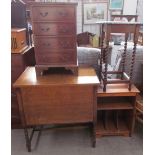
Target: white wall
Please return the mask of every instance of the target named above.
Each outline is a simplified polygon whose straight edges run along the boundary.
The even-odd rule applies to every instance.
[[[124,0],[124,3],[123,14],[127,14],[134,15],[136,14],[137,4],[137,0]],[[93,24],[86,24],[88,25],[83,25],[83,29],[84,33],[86,31],[100,35],[99,34],[99,25]],[[81,17],[80,14],[78,12],[77,13],[79,16],[77,16],[78,20],[77,18],[78,24],[77,22],[78,27],[77,29],[77,33],[81,33],[82,31],[81,32],[82,28],[82,16]],[[79,8],[83,6],[81,4],[81,0],[78,0],[78,6],[80,3],[80,6],[79,5],[77,11],[80,11],[81,11],[81,15],[82,15],[82,10],[82,8]],[[69,0],[72,1],[77,1],[75,0]],[[104,1],[106,0],[102,0]]]
[[[138,0],[138,4],[137,9],[138,20],[139,22],[143,22],[143,0]]]
[[[137,4],[137,0],[124,0],[124,4],[123,13],[125,15],[135,15],[136,13]]]

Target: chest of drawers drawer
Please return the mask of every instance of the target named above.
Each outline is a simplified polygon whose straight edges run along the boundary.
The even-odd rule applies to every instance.
[[[59,35],[76,35],[76,33],[75,24],[69,23],[70,24],[66,23],[61,23],[60,25],[60,23],[44,22],[35,22],[34,24],[33,22],[34,32],[33,30],[34,35],[56,35],[54,36]]]
[[[72,64],[76,64],[76,56],[73,52],[75,51],[72,50],[66,50],[68,51],[64,51],[54,52],[53,53],[46,51],[44,51],[44,54],[40,54],[40,52],[38,52],[38,54],[36,56],[36,64],[46,65],[50,64],[53,65],[60,64],[58,65]]]
[[[51,51],[55,49],[59,50],[60,49],[75,49],[76,47],[76,43],[74,42],[76,42],[74,37],[47,37],[49,36],[39,37],[35,36],[35,47],[36,51],[38,49],[50,49]]]
[[[50,20],[54,21],[58,21],[73,22],[75,21],[75,11],[74,7],[66,6],[65,7],[60,5],[56,5],[52,6],[53,5],[48,6],[44,5],[44,7],[40,6],[32,6],[32,12],[33,16],[32,20],[35,21],[50,21]]]

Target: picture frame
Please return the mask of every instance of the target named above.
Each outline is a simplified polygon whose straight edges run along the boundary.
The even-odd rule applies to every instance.
[[[124,2],[124,0],[110,0],[109,5],[109,10],[123,10]]]
[[[98,2],[100,3],[84,3],[83,6],[84,23],[85,24],[96,24],[96,22],[100,21],[107,20],[108,14],[108,3],[104,2],[106,3],[100,2],[102,3]]]

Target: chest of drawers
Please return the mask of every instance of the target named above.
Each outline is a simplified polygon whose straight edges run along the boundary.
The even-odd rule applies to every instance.
[[[32,3],[31,8],[32,23],[34,36],[35,57],[36,59],[36,68],[59,67],[67,67],[76,68],[77,66],[77,59],[76,38],[76,7],[77,3],[43,3],[35,2],[37,3]]]

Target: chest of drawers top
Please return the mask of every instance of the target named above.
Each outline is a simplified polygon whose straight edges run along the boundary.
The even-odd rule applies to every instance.
[[[52,21],[52,22],[56,21],[57,22],[65,22],[75,23],[76,15],[76,9],[77,3],[42,3],[36,2],[31,4],[31,11],[32,21],[35,22],[45,21],[46,22]]]

